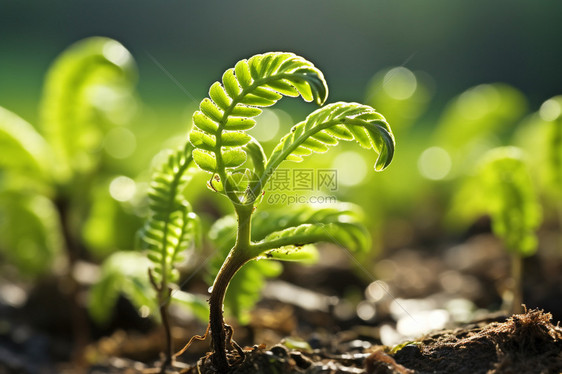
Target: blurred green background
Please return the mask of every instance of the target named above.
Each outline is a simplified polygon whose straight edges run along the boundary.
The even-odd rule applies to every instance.
[[[562,32],[562,25],[559,21],[562,4],[554,1],[534,2],[522,0],[489,2],[485,1],[456,2],[407,0],[399,1],[335,1],[329,0],[295,1],[168,1],[93,1],[18,2],[2,0],[0,7],[0,103],[34,124],[36,117],[36,104],[47,67],[60,52],[73,42],[88,36],[99,35],[116,39],[132,52],[139,65],[141,96],[162,115],[177,119],[184,106],[196,104],[153,62],[152,55],[197,101],[204,96],[209,85],[233,62],[260,52],[275,50],[292,51],[317,63],[326,76],[332,92],[330,100],[361,100],[373,74],[384,67],[402,65],[412,70],[423,70],[433,78],[437,95],[436,108],[446,99],[475,84],[497,81],[509,83],[523,91],[534,106],[559,92],[562,82],[560,71],[562,55],[558,40]]]

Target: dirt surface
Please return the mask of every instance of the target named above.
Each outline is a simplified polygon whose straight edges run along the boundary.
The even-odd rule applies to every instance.
[[[494,322],[482,326],[474,325],[455,330],[441,331],[424,337],[414,344],[407,345],[393,355],[396,362],[420,374],[433,373],[562,373],[562,330],[558,325],[554,326],[551,322],[551,315],[538,310],[532,310],[524,314],[513,315],[504,322]]]
[[[452,330],[444,330],[435,332],[393,348],[380,345],[373,345],[356,338],[350,341],[339,341],[336,348],[304,349],[287,348],[292,344],[283,342],[268,349],[263,345],[245,348],[244,359],[236,353],[231,354],[231,374],[260,373],[268,374],[295,373],[311,373],[422,374],[456,373],[460,374],[526,373],[554,374],[562,372],[562,328],[551,323],[551,314],[538,310],[531,310],[523,314],[517,314],[499,321],[474,323]],[[151,368],[139,362],[112,359],[114,363],[90,369],[89,373],[159,373],[157,363]],[[206,374],[215,373],[211,358],[207,355],[191,366],[178,360],[173,368],[169,368],[166,373]]]
[[[350,272],[349,266],[354,264],[340,248],[324,247],[320,263],[310,267],[288,263],[282,276],[268,282],[247,326],[242,326],[229,319],[235,330],[233,337],[245,350],[244,361],[235,352],[231,358],[234,373],[562,373],[561,329],[550,322],[562,320],[561,288],[562,280],[562,262],[556,248],[543,248],[541,253],[525,261],[525,302],[533,308],[545,309],[548,313],[533,310],[510,318],[497,314],[501,309],[509,275],[509,258],[497,240],[487,233],[471,236],[458,245],[445,245],[425,250],[418,248],[395,249],[376,261],[372,270],[376,277],[365,277],[365,271]],[[162,347],[164,343],[163,328],[149,318],[140,316],[126,299],[120,298],[110,324],[102,329],[90,322],[90,341],[82,351],[76,348],[68,306],[56,283],[44,280],[30,288],[0,281],[0,374],[160,373]],[[207,355],[211,343],[197,341],[165,371],[170,374],[215,372]],[[176,353],[192,336],[204,333],[206,325],[178,308],[171,308],[172,334]],[[204,294],[208,286],[202,279],[194,278],[188,290]],[[14,295],[26,296],[17,303]]]

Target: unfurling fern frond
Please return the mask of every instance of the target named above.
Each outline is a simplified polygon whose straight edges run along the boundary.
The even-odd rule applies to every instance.
[[[523,152],[517,147],[509,146],[496,148],[487,152],[481,161],[479,173],[480,179],[479,189],[483,192],[486,204],[485,208],[491,216],[493,233],[503,240],[507,249],[521,256],[530,256],[537,250],[538,242],[536,231],[542,221],[541,208],[537,198]]]
[[[294,206],[288,208],[258,211],[254,213],[252,221],[252,240],[257,242],[262,240],[270,233],[305,224],[344,222],[357,222],[361,221],[362,213],[359,207],[350,203],[337,203],[335,204],[325,204],[318,207],[313,205],[305,204]]]
[[[41,178],[48,179],[51,171],[49,167],[52,160],[52,150],[49,145],[41,135],[37,132],[33,126],[14,113],[0,106],[0,150],[0,168],[9,171],[24,171],[32,178],[36,180]]]
[[[117,41],[103,37],[92,37],[80,41],[67,48],[50,68],[46,79],[41,107],[41,124],[46,138],[53,148],[58,159],[61,172],[68,173],[70,169],[85,169],[93,166],[92,156],[99,147],[105,130],[102,125],[113,121],[116,113],[130,113],[134,85],[136,81],[136,67],[133,58],[127,49]],[[112,105],[107,105],[109,97]]]
[[[356,103],[339,102],[330,104],[311,113],[305,121],[299,123],[292,128],[290,133],[283,138],[273,151],[265,168],[264,177],[266,178],[272,174],[282,161],[287,160],[299,162],[305,156],[315,153],[322,153],[327,151],[329,146],[337,145],[339,140],[356,141],[364,148],[374,150],[378,155],[375,165],[375,170],[380,171],[387,167],[393,158],[395,143],[390,127],[382,115],[378,113],[371,107]]]
[[[332,222],[330,223],[320,223],[304,224],[279,231],[271,233],[262,241],[253,247],[254,254],[261,257],[289,261],[301,261],[308,258],[311,254],[307,245],[322,242],[332,243],[348,249],[352,251],[367,251],[370,247],[370,238],[368,233],[364,226],[356,223],[340,222]]]
[[[305,101],[314,101],[320,105],[326,100],[328,91],[323,75],[312,63],[291,53],[272,52],[254,56],[247,60],[241,60],[234,67],[227,70],[222,77],[222,83],[216,82],[210,87],[209,96],[201,102],[199,111],[195,112],[193,116],[194,129],[190,132],[190,140],[195,148],[193,152],[194,160],[200,168],[218,176],[227,192],[237,190],[230,184],[237,184],[227,180],[225,185],[224,178],[229,179],[230,171],[244,164],[248,155],[243,147],[251,141],[252,137],[244,132],[255,126],[255,119],[262,111],[259,107],[267,107],[276,103],[283,95],[295,97],[301,95]]]
[[[181,194],[189,179],[187,172],[192,163],[192,146],[188,144],[183,148],[170,155],[167,160],[153,176],[148,193],[151,214],[141,233],[141,240],[144,248],[148,250],[148,257],[153,263],[157,283],[164,285],[177,281],[178,275],[174,267],[178,262],[182,261],[181,252],[187,249],[196,234],[198,227],[198,218],[192,211],[190,206]]]

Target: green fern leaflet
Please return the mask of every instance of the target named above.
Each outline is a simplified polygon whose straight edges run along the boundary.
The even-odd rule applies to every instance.
[[[192,211],[190,205],[181,194],[189,180],[188,168],[192,165],[192,145],[189,144],[169,156],[167,161],[153,176],[148,193],[151,215],[141,233],[143,247],[148,250],[148,257],[153,263],[158,283],[177,282],[178,276],[174,266],[182,260],[181,252],[188,248],[198,230],[198,218]]]
[[[235,182],[227,180],[232,170],[242,165],[247,160],[247,152],[243,147],[251,141],[253,137],[243,132],[254,127],[256,122],[254,118],[263,111],[259,108],[273,105],[284,96],[296,97],[300,95],[306,101],[315,101],[319,106],[327,99],[328,89],[322,73],[310,62],[291,53],[272,52],[254,56],[247,60],[241,60],[232,68],[227,70],[222,77],[222,83],[216,82],[210,87],[209,96],[201,102],[199,111],[195,112],[193,116],[194,129],[190,132],[190,141],[194,146],[193,157],[199,168],[218,175],[222,184],[227,179],[225,189],[227,194],[233,191]]]
[[[380,171],[389,165],[393,157],[395,145],[394,137],[388,124],[382,115],[369,106],[355,103],[338,102],[326,106],[317,110],[308,116],[306,120],[294,126],[289,134],[284,137],[273,151],[266,166],[264,177],[269,176],[279,165],[284,159],[298,162],[312,153],[323,153],[327,151],[329,146],[337,145],[340,140],[350,141],[355,139],[363,148],[375,150],[379,155],[375,164],[375,170]]]

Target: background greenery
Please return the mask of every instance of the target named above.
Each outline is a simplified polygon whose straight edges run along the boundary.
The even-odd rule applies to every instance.
[[[326,0],[269,2],[244,0],[233,2],[209,1],[94,1],[19,2],[2,0],[0,16],[0,102],[9,109],[23,115],[26,120],[36,123],[36,103],[41,91],[42,78],[49,64],[69,44],[87,36],[100,35],[116,39],[131,51],[138,63],[141,77],[139,87],[142,97],[157,110],[159,118],[163,115],[177,123],[185,105],[195,105],[205,94],[210,83],[234,61],[268,50],[290,50],[318,63],[328,80],[332,91],[331,101],[362,99],[369,80],[376,71],[389,66],[404,65],[412,70],[423,70],[433,78],[437,94],[436,109],[447,98],[475,84],[496,81],[508,82],[523,91],[535,106],[558,93],[562,82],[562,75],[558,74],[562,52],[557,46],[557,36],[562,35],[562,25],[559,21],[562,4],[553,1],[531,2],[523,0],[489,2],[485,1],[456,2],[406,0],[400,1],[340,1]],[[154,62],[152,56],[194,97],[189,97],[168,78]]]

